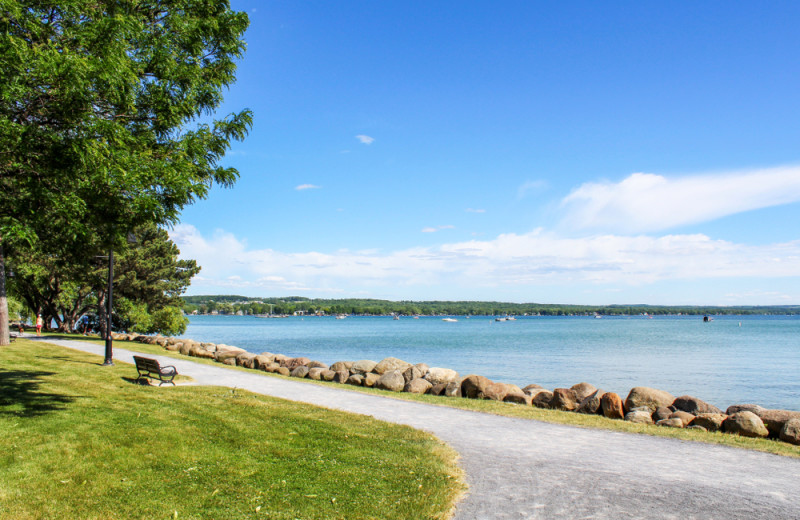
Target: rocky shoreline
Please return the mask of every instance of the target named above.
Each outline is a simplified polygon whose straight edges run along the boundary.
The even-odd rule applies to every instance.
[[[731,405],[724,411],[693,396],[674,396],[666,391],[645,387],[633,387],[624,400],[617,393],[604,391],[584,382],[565,388],[557,388],[551,391],[533,383],[522,388],[512,384],[492,381],[483,376],[473,374],[461,377],[456,371],[447,368],[431,367],[424,363],[413,364],[392,357],[381,360],[340,361],[330,365],[304,357],[293,357],[267,352],[255,354],[234,346],[201,342],[185,339],[129,334],[114,334],[114,339],[135,341],[163,347],[167,350],[194,357],[212,359],[218,362],[287,376],[377,388],[392,391],[444,396],[452,398],[486,399],[528,406],[604,416],[608,418],[675,428],[687,428],[761,438],[772,438],[800,446],[800,412],[787,410],[767,409],[755,404]]]

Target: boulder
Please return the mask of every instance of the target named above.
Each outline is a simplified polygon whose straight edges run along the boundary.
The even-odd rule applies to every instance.
[[[448,397],[462,397],[462,391],[461,382],[457,379],[446,384],[443,394]]]
[[[555,388],[553,394],[549,407],[555,409],[569,411],[573,411],[578,408],[579,404],[574,390],[563,388]]]
[[[761,418],[752,412],[748,411],[741,411],[730,416],[723,422],[723,429],[725,432],[737,434],[741,436],[758,438],[761,437],[767,437],[770,431],[765,427]]]
[[[655,423],[657,426],[661,426],[677,428],[683,428],[684,424],[682,420],[676,417],[677,418],[668,418],[659,420]]]
[[[658,407],[652,415],[654,422],[657,422],[661,420],[669,418],[673,412],[670,408],[664,407]]]
[[[447,386],[446,384],[442,383],[437,383],[439,384],[432,385],[429,391],[428,392],[429,394],[438,396],[443,394]]]
[[[537,392],[533,391],[536,391],[545,389],[541,386],[537,384],[530,384],[522,388],[523,392],[533,395]]]
[[[690,423],[691,426],[699,426],[710,432],[715,432],[721,430],[723,422],[727,419],[728,415],[722,414],[705,413],[697,416]]]
[[[720,409],[697,398],[685,395],[676,398],[672,405],[675,410],[679,410],[693,414],[693,415],[697,415],[701,413],[723,413]]]
[[[800,419],[796,418],[791,418],[784,423],[779,435],[780,440],[796,445],[800,445]]]
[[[264,355],[267,353],[263,353],[255,356],[253,364],[255,368],[260,369],[264,366],[271,365],[274,361],[274,355]]]
[[[597,391],[596,387],[586,382],[582,382],[574,385],[570,388],[575,394],[576,401],[580,403],[587,397],[591,395]]]
[[[532,398],[531,395],[521,391],[517,392],[512,390],[504,397],[503,401],[512,403],[524,405],[531,406],[532,402]]]
[[[377,388],[398,392],[402,391],[405,386],[405,380],[401,371],[399,370],[390,370],[390,371],[383,373],[374,385]]]
[[[377,364],[377,362],[369,360],[359,360],[361,361],[354,362],[349,369],[351,373],[356,374],[362,375],[370,372],[374,369]]]
[[[451,369],[436,367],[430,367],[424,378],[433,385],[449,383],[453,381],[457,381],[459,376],[457,372]]]
[[[167,340],[164,338],[159,338],[156,340],[156,344],[162,347],[166,347],[168,344]]]
[[[407,383],[413,380],[418,379],[422,379],[425,374],[421,369],[414,365],[407,368],[403,373],[404,378]]]
[[[484,389],[482,398],[489,400],[502,401],[511,389],[509,384],[498,382],[490,382]]]
[[[421,376],[423,379],[430,369],[430,367],[425,363],[418,363],[414,365],[420,372],[422,374]]]
[[[463,397],[472,398],[483,398],[484,391],[491,382],[488,378],[478,375],[468,375],[461,383],[461,392]]]
[[[539,408],[549,408],[551,401],[553,397],[553,392],[546,390],[538,392],[535,396],[532,396],[532,405]]]
[[[192,343],[182,343],[178,348],[178,350],[177,350],[180,354],[185,356],[189,354],[190,350],[194,347]]]
[[[198,345],[194,347],[190,350],[190,355],[200,358],[207,359],[215,359],[215,353],[210,352],[203,348]]]
[[[224,344],[218,344],[216,345],[212,343],[202,343],[203,348],[216,352],[245,352],[245,349],[237,347]]]
[[[677,419],[681,420],[683,427],[685,427],[692,423],[695,418],[693,414],[679,410],[669,415],[668,419]]]
[[[377,381],[380,377],[378,374],[372,373],[368,373],[364,375],[364,383],[363,381],[364,386],[369,387],[373,387]]]
[[[281,354],[275,354],[275,358],[274,361],[283,367],[286,367],[287,363],[291,358],[285,355]]]
[[[406,383],[404,390],[405,392],[419,394],[424,394],[428,392],[432,387],[431,383],[424,379],[420,377],[421,378],[416,378]]]
[[[625,415],[623,403],[621,397],[617,394],[613,392],[606,392],[601,398],[601,405],[602,415],[608,418],[617,419],[623,419]]]
[[[334,375],[333,381],[340,383],[346,383],[350,376],[350,372],[347,370],[341,370],[335,372],[335,377]]]
[[[289,376],[290,375],[290,371],[287,367],[281,366],[275,370],[275,373],[285,376]]]
[[[659,407],[670,407],[675,400],[675,397],[667,392],[660,390],[647,387],[634,387],[630,392],[625,402],[625,408],[629,410],[640,407],[647,406],[653,413]]]
[[[725,413],[728,415],[732,415],[739,412],[744,411],[749,411],[754,413],[758,415],[767,409],[755,404],[739,404],[737,405],[733,405],[728,407]]]
[[[348,378],[346,382],[348,384],[356,386],[362,386],[363,384],[364,376],[360,374],[353,374],[348,377]]]
[[[306,357],[297,357],[295,358],[291,358],[287,360],[284,366],[292,370],[300,366],[306,366],[312,361]]]
[[[388,372],[393,371],[398,371],[402,374],[405,370],[411,366],[411,364],[394,357],[390,357],[382,360],[374,367],[373,372],[382,375]]]
[[[312,361],[306,365],[309,369],[316,368],[322,368],[327,369],[328,365],[322,362],[318,361]]]
[[[524,390],[523,388],[523,392],[530,396],[531,396],[532,399],[542,392],[547,392],[551,394],[553,393],[543,388],[530,388],[532,389]]]
[[[800,412],[776,409],[761,409],[758,413],[754,412],[763,422],[769,431],[772,437],[779,437],[780,433],[787,421],[794,418],[796,419],[800,419]]]
[[[327,381],[333,381],[337,373],[337,372],[334,371],[329,369],[327,370],[323,370],[320,375],[321,375],[322,380]]]
[[[329,368],[333,371],[349,370],[354,364],[354,362],[350,361],[338,361],[331,365]]]
[[[238,351],[215,351],[215,358],[217,362],[225,363],[229,358],[234,366],[236,363],[236,357],[242,352]],[[229,362],[225,364],[230,364]]]
[[[179,352],[182,347],[184,344],[179,342],[171,345],[166,346],[166,350],[175,352]]]
[[[291,370],[290,375],[297,378],[304,378],[308,375],[309,371],[308,367],[304,365],[300,365]]]
[[[310,379],[315,380],[322,380],[322,373],[328,369],[326,368],[318,367],[314,367],[309,369],[307,377]]]
[[[601,405],[602,396],[604,395],[604,391],[598,389],[580,401],[577,411],[578,413],[589,414],[597,414],[602,412]]]
[[[224,358],[221,362],[226,365],[232,366],[236,366],[236,362],[235,357],[226,357],[228,358]],[[216,360],[219,361],[219,359]]]
[[[257,354],[247,352],[243,352],[236,356],[236,361],[237,365],[247,368],[253,368],[253,362]]]
[[[625,415],[625,420],[630,422],[642,424],[653,424],[652,415],[647,411],[648,407],[644,407],[630,412]]]

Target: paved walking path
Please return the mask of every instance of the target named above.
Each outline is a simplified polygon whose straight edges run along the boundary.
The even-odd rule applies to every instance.
[[[578,428],[410,402],[239,371],[169,357],[147,355],[177,367],[179,373],[190,376],[202,385],[220,385],[362,414],[428,431],[449,444],[461,454],[460,463],[466,472],[470,492],[458,505],[455,520],[500,519],[727,519],[800,519],[800,460],[720,446],[638,435]],[[104,356],[103,346],[90,343],[42,338],[48,342]],[[114,348],[114,360],[132,363],[132,351]]]

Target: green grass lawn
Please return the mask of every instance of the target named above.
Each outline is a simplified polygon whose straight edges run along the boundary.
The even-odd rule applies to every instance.
[[[464,487],[454,451],[426,433],[364,417],[218,387],[156,387],[134,384],[135,367],[122,363],[103,368],[96,356],[20,338],[9,347],[0,347],[0,430],[3,434],[3,448],[0,452],[0,518],[13,520],[54,518],[87,519],[177,518],[182,519],[413,519],[446,518]]]

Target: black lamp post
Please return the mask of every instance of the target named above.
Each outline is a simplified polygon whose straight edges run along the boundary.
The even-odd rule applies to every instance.
[[[109,249],[108,258],[109,262],[108,271],[107,304],[107,320],[106,327],[105,350],[105,358],[102,366],[113,366],[113,361],[112,357],[113,353],[112,326],[113,294],[113,249]]]

